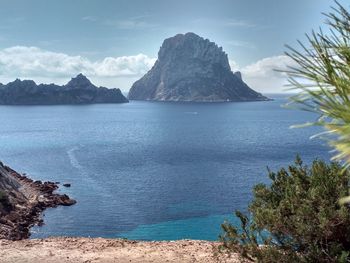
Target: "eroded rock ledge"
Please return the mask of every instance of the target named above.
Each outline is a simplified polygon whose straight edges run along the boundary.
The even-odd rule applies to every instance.
[[[67,206],[73,205],[77,202],[64,194],[62,195],[53,192],[59,187],[55,182],[48,182],[34,181],[24,175],[21,175],[9,167],[0,162],[0,239],[19,240],[27,238],[30,236],[30,228],[35,225],[43,224],[43,221],[40,216],[45,209],[51,207],[56,207],[60,205]]]

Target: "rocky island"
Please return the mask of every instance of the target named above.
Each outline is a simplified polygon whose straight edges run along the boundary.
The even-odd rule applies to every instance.
[[[0,105],[45,105],[68,104],[83,104],[106,103],[124,103],[128,102],[127,98],[121,93],[120,89],[110,89],[93,85],[87,77],[82,74],[80,74],[73,78],[65,85],[61,86],[53,84],[41,84],[37,85],[33,80],[23,80],[18,79],[5,85],[0,84]]]
[[[230,67],[227,55],[223,50],[214,43],[193,33],[188,33],[184,34],[179,34],[164,41],[158,53],[158,58],[151,70],[139,80],[135,82],[129,92],[129,100],[177,101],[216,102],[237,101],[263,101],[269,99],[250,88],[242,79],[240,72],[233,73]]]

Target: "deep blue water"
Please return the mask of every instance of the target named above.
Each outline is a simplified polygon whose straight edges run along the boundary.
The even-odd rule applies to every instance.
[[[283,109],[280,105],[286,101],[280,97],[273,101],[237,103],[169,103],[135,102],[117,105],[55,106],[0,106],[0,159],[19,172],[24,172],[34,179],[47,180],[72,183],[72,187],[59,189],[79,201],[75,206],[50,209],[45,212],[45,226],[33,228],[32,237],[58,236],[125,237],[132,239],[157,240],[167,240],[187,238],[215,240],[220,233],[220,224],[225,219],[235,220],[230,214],[236,209],[245,210],[251,198],[251,187],[260,182],[268,183],[266,167],[276,169],[291,163],[298,152],[308,164],[315,157],[329,159],[328,147],[319,139],[309,140],[310,136],[318,132],[317,128],[289,129],[291,125],[313,120],[315,116],[305,112]]]

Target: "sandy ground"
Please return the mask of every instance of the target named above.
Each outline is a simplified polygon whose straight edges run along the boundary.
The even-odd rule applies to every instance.
[[[38,239],[15,241],[0,240],[0,263],[22,263],[26,262],[41,263],[62,263],[66,262],[75,263],[86,262],[84,263],[106,262],[130,263],[131,262],[139,263],[156,262],[179,262],[183,263],[190,262],[203,262],[207,263],[216,262],[242,262],[237,255],[233,255],[229,256],[224,253],[218,251],[219,243],[215,242],[187,240],[164,242],[140,242],[117,239],[87,238],[73,238],[62,237],[58,238]]]

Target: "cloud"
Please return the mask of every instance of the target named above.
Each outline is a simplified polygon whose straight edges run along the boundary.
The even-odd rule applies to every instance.
[[[230,19],[226,20],[223,20],[222,23],[223,26],[232,27],[244,27],[246,28],[255,27],[257,26],[253,23],[245,20],[237,20]]]
[[[285,73],[279,72],[275,70],[285,70],[292,66],[297,66],[295,62],[289,57],[284,55],[279,56],[274,56],[265,58],[244,67],[239,67],[235,61],[231,60],[230,59],[230,63],[232,71],[241,71],[243,79],[245,80],[250,87],[260,92],[267,93],[278,93],[285,92],[287,88],[285,86],[287,83],[287,77]]]
[[[110,87],[118,87],[125,91],[131,87],[132,83],[145,74],[153,65],[156,59],[143,54],[140,54],[131,56],[107,57],[97,61],[93,61],[83,56],[73,56],[62,53],[49,51],[37,47],[17,46],[12,47],[0,50],[0,82],[5,83],[12,81],[16,78],[27,79],[32,79],[39,83],[49,83],[54,82],[60,84],[64,84],[72,77],[79,73],[82,73],[89,77],[95,84]],[[296,66],[294,62],[288,57],[284,55],[265,58],[241,68],[233,59],[229,61],[232,71],[241,71],[243,78],[251,88],[264,93],[277,93],[285,90],[286,78],[285,74],[275,71],[276,69],[285,70],[289,66]]]
[[[139,54],[134,56],[111,57],[105,58],[101,61],[93,63],[94,67],[94,71],[96,75],[104,77],[130,76],[142,75],[146,73],[154,64],[156,59],[149,57],[143,54]]]
[[[225,43],[230,46],[237,47],[242,47],[252,49],[256,49],[256,46],[252,43],[247,41],[233,40],[229,40],[231,41],[226,41]]]
[[[85,16],[80,19],[83,21],[93,23],[97,23],[104,26],[114,27],[123,30],[144,29],[152,29],[158,27],[158,25],[147,21],[146,20],[152,16],[148,14],[144,14],[146,15],[142,15],[130,17],[123,19],[103,19],[93,16]]]
[[[136,19],[126,19],[124,20],[107,20],[102,23],[105,25],[115,27],[119,29],[127,30],[136,29],[142,29],[153,28],[157,27],[157,25]]]
[[[229,19],[225,18],[221,19],[215,19],[201,18],[197,18],[192,21],[193,23],[202,25],[203,24],[214,25],[218,27],[223,27],[236,28],[234,27],[243,28],[253,28],[257,26],[257,25],[250,21],[244,20]]]
[[[100,21],[102,25],[114,27],[124,30],[143,29],[151,29],[156,27],[159,25],[145,21],[152,15],[145,14],[147,15],[143,15],[131,17],[123,19],[108,19]]]
[[[240,69],[238,63],[233,60],[229,60],[229,62],[231,69],[233,72],[240,71]]]
[[[81,56],[72,56],[62,53],[53,52],[41,49],[37,47],[16,46],[0,50],[0,82],[6,82],[11,81],[15,78],[28,78],[33,79],[38,82],[53,81],[63,84],[73,76],[81,72],[94,80],[98,81],[99,85],[105,85],[115,87],[119,79],[136,79],[143,75],[153,66],[155,59],[142,54],[132,56],[112,57],[107,57],[101,60],[93,61]],[[127,90],[130,86],[120,87]]]
[[[94,16],[85,16],[81,18],[81,20],[90,22],[94,22],[98,21],[98,18]]]

